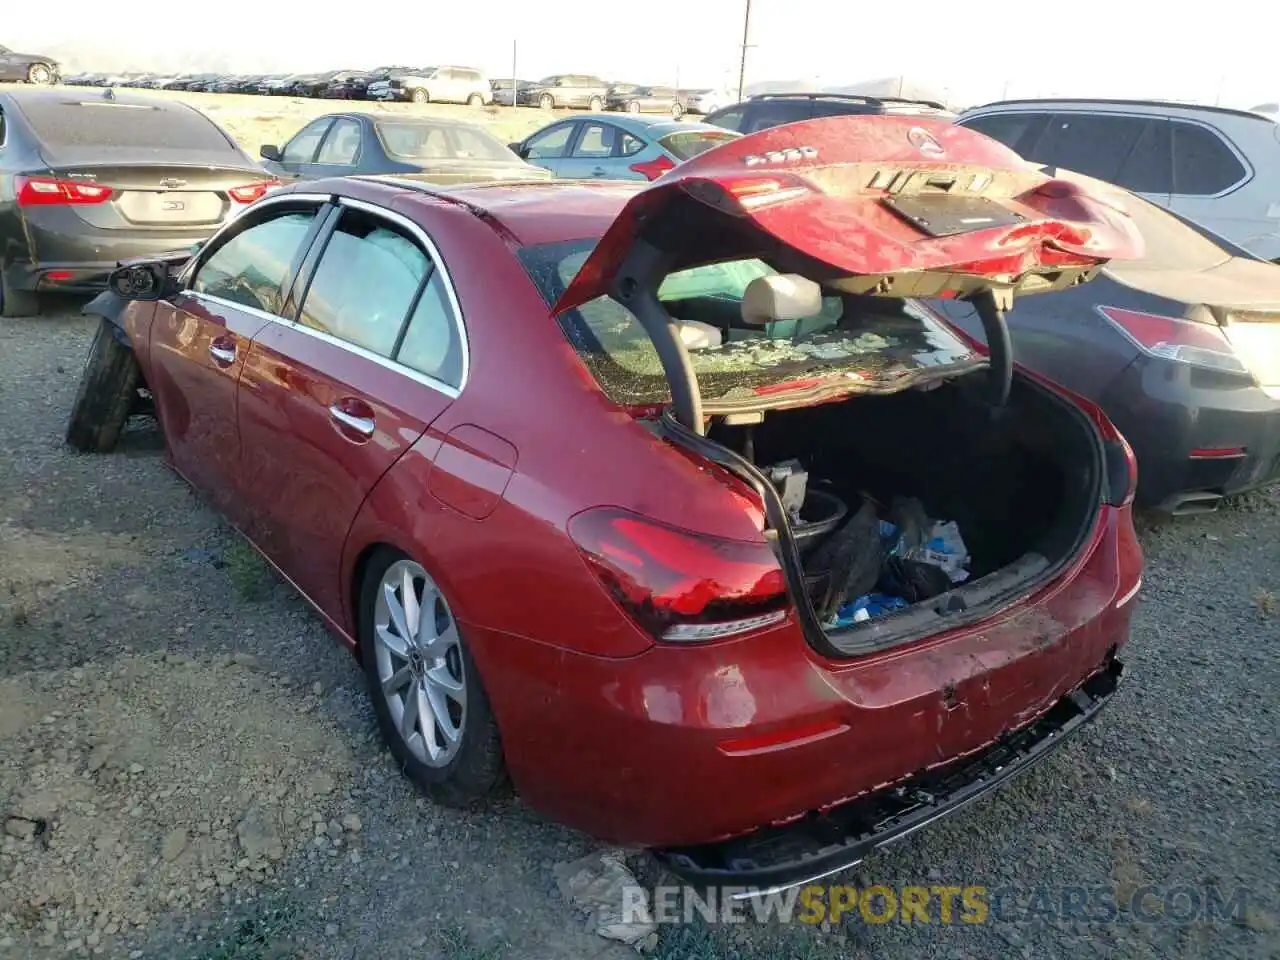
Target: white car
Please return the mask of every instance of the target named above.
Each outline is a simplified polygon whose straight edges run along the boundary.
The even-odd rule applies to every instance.
[[[705,115],[709,114],[727,105],[737,103],[740,99],[734,91],[707,89],[685,91],[686,98],[685,112]]]
[[[1032,162],[1060,167],[1116,184],[1203,227],[1266,260],[1280,261],[1280,123],[1260,112],[1159,101],[1093,100],[1022,100],[991,103],[965,111],[956,121],[1002,142]]]
[[[365,94],[371,99],[389,101],[409,101],[418,103],[439,102],[463,103],[478,106],[492,103],[493,96],[489,79],[482,71],[470,67],[438,66],[415,72],[394,73],[387,79],[370,84]]]

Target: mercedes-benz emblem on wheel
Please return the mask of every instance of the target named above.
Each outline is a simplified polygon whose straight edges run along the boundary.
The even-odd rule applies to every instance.
[[[940,157],[945,154],[945,150],[937,139],[926,129],[919,127],[912,127],[907,134],[908,139],[924,157]]]

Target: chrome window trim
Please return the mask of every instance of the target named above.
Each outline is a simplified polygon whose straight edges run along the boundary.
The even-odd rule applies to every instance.
[[[286,194],[277,197],[265,198],[245,210],[255,210],[266,204],[276,205],[289,200],[303,200],[327,203],[336,200],[340,206],[346,206],[386,218],[409,231],[425,248],[442,278],[455,329],[460,339],[462,366],[459,386],[455,386],[335,336],[284,317],[214,295],[184,288],[180,295],[231,309],[242,311],[260,319],[298,331],[330,345],[350,352],[397,374],[431,388],[455,400],[468,382],[470,370],[469,346],[459,301],[450,276],[437,247],[425,232],[409,218],[383,207],[356,199],[325,194]]]
[[[195,293],[189,289],[189,284],[194,274],[198,272],[212,255],[209,251],[215,252],[222,235],[239,222],[241,218],[254,214],[264,208],[288,202],[311,202],[323,205],[333,200],[333,195],[318,193],[290,193],[266,196],[236,212],[223,223],[209,238],[201,248],[187,263],[179,277],[184,286],[183,293]]]

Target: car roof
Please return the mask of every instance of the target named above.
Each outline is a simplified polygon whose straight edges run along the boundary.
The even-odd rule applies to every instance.
[[[373,175],[345,178],[349,180],[372,182],[411,198],[416,196],[426,203],[454,203],[506,234],[522,246],[528,246],[586,239],[596,240],[607,230],[631,198],[649,183],[636,181],[581,181],[567,180],[484,182],[443,188],[390,176]],[[308,184],[308,191],[325,189],[330,183]],[[335,192],[340,192],[341,179],[330,182]]]
[[[699,121],[683,120],[676,120],[664,115],[582,113],[563,118],[568,121],[587,120],[598,122],[602,121],[632,132],[649,135],[658,138],[676,132],[695,132],[700,130],[719,133],[732,132],[716,125]]]
[[[97,101],[113,102],[122,105],[134,105],[154,107],[175,111],[191,111],[195,109],[182,101],[131,92],[127,89],[107,88],[101,91],[80,92],[54,88],[11,88],[0,93],[20,108],[23,103],[51,102],[90,103]]]
[[[967,115],[1007,107],[1049,107],[1080,108],[1109,107],[1136,108],[1148,110],[1167,110],[1197,113],[1204,112],[1253,119],[1271,120],[1272,118],[1252,111],[1220,106],[1178,101],[1111,98],[1031,98],[994,101],[969,108],[963,113]]]

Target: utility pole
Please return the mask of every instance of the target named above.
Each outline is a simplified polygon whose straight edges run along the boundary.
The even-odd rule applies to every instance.
[[[512,87],[511,94],[512,100],[511,104],[513,107],[517,106],[518,100],[518,82],[516,78],[517,72],[517,63],[518,43],[518,39],[513,39],[512,75]]]
[[[751,0],[745,0],[744,24],[738,87],[738,101],[742,100],[744,96],[745,82],[745,69],[749,39],[751,8]]]

